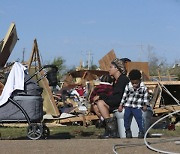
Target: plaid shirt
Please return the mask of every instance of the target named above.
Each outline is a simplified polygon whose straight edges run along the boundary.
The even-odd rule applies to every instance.
[[[133,87],[131,82],[130,82],[126,85],[125,90],[120,104],[126,106],[135,108],[136,107],[140,108],[145,105],[148,105],[149,107],[149,96],[147,88],[142,81],[140,84],[140,87],[139,88],[135,90]]]

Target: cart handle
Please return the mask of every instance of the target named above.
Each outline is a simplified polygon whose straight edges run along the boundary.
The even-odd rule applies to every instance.
[[[29,78],[24,82],[26,83],[31,79],[45,68],[49,68],[54,69],[57,71],[58,71],[58,67],[55,65],[45,65],[42,67],[37,71]],[[46,73],[42,78],[41,77],[39,81],[38,79],[38,83],[43,77],[44,77],[48,74]]]
[[[49,68],[53,69],[51,68],[56,69],[56,71],[58,71],[58,67],[55,65],[44,65],[43,68]]]

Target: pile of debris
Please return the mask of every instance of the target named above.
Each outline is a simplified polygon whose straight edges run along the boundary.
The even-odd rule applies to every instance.
[[[112,50],[107,54],[100,60],[99,59],[100,70],[89,70],[79,69],[75,71],[68,73],[61,87],[49,85],[50,81],[46,75],[41,81],[40,79],[39,84],[43,89],[42,96],[44,100],[43,104],[44,114],[44,120],[48,122],[53,122],[62,124],[67,123],[72,123],[83,122],[83,125],[87,125],[88,123],[99,118],[91,111],[91,107],[89,102],[89,98],[91,93],[93,89],[98,83],[99,77],[103,75],[108,73],[110,63],[116,56],[114,50]],[[128,73],[133,69],[137,69],[141,70],[142,74],[142,79],[145,83],[149,90],[152,94],[151,106],[153,109],[154,115],[158,115],[175,111],[180,109],[180,105],[171,97],[174,96],[179,102],[180,98],[179,91],[180,93],[180,81],[171,81],[171,77],[168,77],[169,81],[152,81],[149,73],[148,62],[133,62],[126,58],[122,58],[124,59],[126,67]],[[4,39],[0,43],[0,95],[2,91],[5,83],[5,80],[10,70],[12,65],[7,65],[7,61],[18,39],[15,25],[16,24],[12,23]],[[37,41],[35,38],[31,55],[28,61],[23,63],[28,69],[29,73],[32,74],[38,70],[42,68]],[[34,80],[38,80],[38,78],[46,73],[46,70],[42,70],[41,72],[34,77]]]

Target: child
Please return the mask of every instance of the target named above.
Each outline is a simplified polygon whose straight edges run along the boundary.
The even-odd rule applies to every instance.
[[[121,112],[123,110],[123,106],[125,108],[124,119],[124,125],[126,132],[126,138],[132,138],[132,133],[130,129],[131,122],[132,120],[132,116],[134,116],[139,128],[138,138],[143,138],[144,136],[144,120],[142,116],[142,111],[146,111],[147,110],[147,106],[149,106],[149,97],[147,88],[141,80],[141,74],[139,70],[138,70],[135,69],[130,71],[129,76],[130,82],[126,85],[125,89],[120,105],[118,109]]]
[[[99,118],[101,120],[99,120],[97,125],[99,125],[96,127],[100,127],[102,123],[100,123],[104,120],[101,116],[97,107],[96,100],[94,99],[96,95],[97,96],[106,97],[112,95],[112,84],[111,84],[113,80],[111,76],[109,75],[104,75],[100,77],[100,84],[95,87],[90,96],[90,102],[92,106],[93,111],[94,111]]]

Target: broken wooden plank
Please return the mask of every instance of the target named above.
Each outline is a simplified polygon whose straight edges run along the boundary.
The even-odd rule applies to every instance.
[[[58,120],[60,124],[66,123],[77,122],[81,122],[79,121],[83,122],[83,124],[87,123],[89,121],[98,120],[99,119],[97,115],[82,115],[84,114],[81,115],[77,117],[73,117],[64,119],[60,119]],[[113,117],[113,114],[110,114],[111,117]]]
[[[5,37],[1,43],[0,50],[0,67],[4,67],[14,47],[18,39],[16,30],[15,23],[11,23],[11,24]]]
[[[96,116],[98,115],[85,115],[87,116],[81,115],[83,116],[74,117],[63,119],[59,119],[59,120],[61,124],[64,123],[78,122],[80,121],[84,122],[82,121],[90,121],[100,119]]]
[[[154,87],[153,93],[152,100],[151,98],[150,104],[153,109],[158,101],[158,105],[160,102],[160,98],[159,100],[162,89],[158,86],[157,85],[155,89]]]
[[[180,81],[159,81],[160,84],[167,85],[180,85]],[[158,85],[158,82],[156,81],[145,81],[143,82],[147,85]]]
[[[57,107],[50,87],[49,88],[49,83],[46,77],[43,78],[43,79],[39,81],[39,86],[43,88],[43,91],[42,96],[44,100],[43,103],[43,109],[46,113],[47,114],[52,114],[52,115],[57,117],[61,114],[60,113]],[[28,63],[28,68],[29,72],[31,75],[35,73],[36,72],[41,69],[42,65],[41,66],[41,61],[40,57],[39,52],[37,41],[35,38],[34,42],[31,56]],[[45,73],[43,69],[37,76],[33,77],[37,80],[41,77],[45,75]]]
[[[178,105],[166,105],[165,107],[155,108],[153,109],[154,113],[154,114],[167,113],[168,113],[180,110],[180,106]]]

